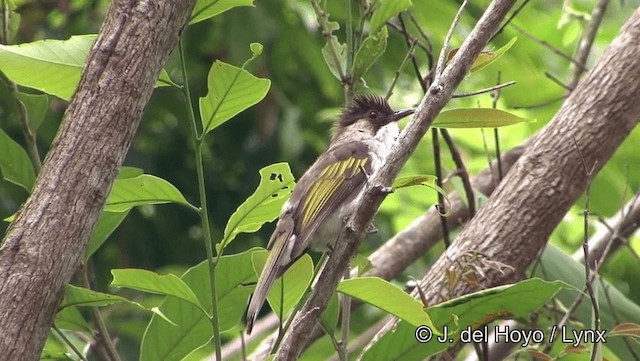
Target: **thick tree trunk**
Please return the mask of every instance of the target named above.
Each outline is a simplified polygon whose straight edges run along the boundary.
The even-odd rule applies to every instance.
[[[448,276],[453,272],[461,275],[465,270],[465,253],[482,254],[490,260],[514,267],[505,273],[489,270],[481,281],[486,288],[522,279],[527,268],[546,244],[548,237],[572,205],[640,119],[640,32],[640,9],[634,13],[595,66],[572,93],[553,119],[528,148],[495,191],[487,203],[463,230],[455,241],[437,261],[420,283],[429,304],[439,303],[451,295],[456,297],[476,290],[470,285],[461,280],[450,290]],[[376,338],[393,328],[389,323]]]
[[[64,117],[62,125],[43,166],[32,194],[20,211],[7,233],[0,255],[0,356],[4,360],[38,360],[65,287],[79,266],[89,237],[103,206],[114,179],[132,141],[160,70],[177,42],[181,30],[187,22],[194,0],[169,1],[159,0],[115,0],[111,6],[101,32],[88,58],[86,67],[77,91]]]

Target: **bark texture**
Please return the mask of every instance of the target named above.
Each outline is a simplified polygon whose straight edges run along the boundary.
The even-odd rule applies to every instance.
[[[436,304],[450,297],[456,297],[476,290],[470,285],[460,280],[451,290],[446,276],[452,272],[461,274],[470,269],[464,255],[470,252],[482,254],[486,259],[513,267],[513,271],[504,273],[490,270],[481,281],[486,288],[520,280],[526,269],[545,245],[550,234],[592,179],[638,122],[640,117],[640,59],[640,8],[630,18],[596,65],[580,83],[549,124],[540,133],[498,187],[487,203],[464,229],[456,240],[439,259],[420,283],[429,304]],[[394,324],[388,324],[377,337],[391,329]]]
[[[64,288],[80,265],[88,239],[103,206],[119,167],[122,163],[136,131],[160,70],[177,42],[181,30],[187,21],[195,0],[114,0],[96,43],[90,53],[77,91],[65,114],[63,122],[36,182],[33,192],[8,230],[0,252],[0,358],[7,360],[38,360],[44,343],[63,293]]]

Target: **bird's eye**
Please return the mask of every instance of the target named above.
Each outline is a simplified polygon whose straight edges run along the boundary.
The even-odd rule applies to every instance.
[[[376,119],[378,116],[379,115],[378,112],[374,111],[372,111],[369,113],[369,117],[372,119]]]

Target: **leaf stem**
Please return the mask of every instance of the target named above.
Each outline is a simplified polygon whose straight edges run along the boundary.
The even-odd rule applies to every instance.
[[[84,355],[64,334],[54,323],[52,326],[53,329],[66,345],[70,347],[70,348],[76,355],[79,359],[83,361],[87,361],[87,359]]]
[[[213,251],[213,244],[208,216],[207,201],[203,166],[202,149],[203,142],[200,141],[201,137],[198,132],[196,118],[191,102],[191,96],[189,88],[188,79],[184,54],[184,46],[181,38],[179,44],[180,61],[182,70],[183,84],[182,92],[187,110],[189,119],[189,125],[191,130],[195,156],[198,182],[198,188],[201,205],[199,211],[204,234],[204,239],[210,274],[210,283],[212,310],[210,319],[213,328],[216,359],[218,361],[222,361],[220,331],[218,315],[216,275],[216,264]]]

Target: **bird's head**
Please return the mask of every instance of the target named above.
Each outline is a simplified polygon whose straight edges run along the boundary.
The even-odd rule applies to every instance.
[[[390,123],[395,122],[408,115],[413,113],[414,109],[408,109],[400,111],[394,111],[383,97],[375,95],[356,95],[353,100],[343,111],[334,127],[332,140],[336,140],[342,138],[348,134],[355,136],[360,133],[364,136],[375,136],[379,130]]]

